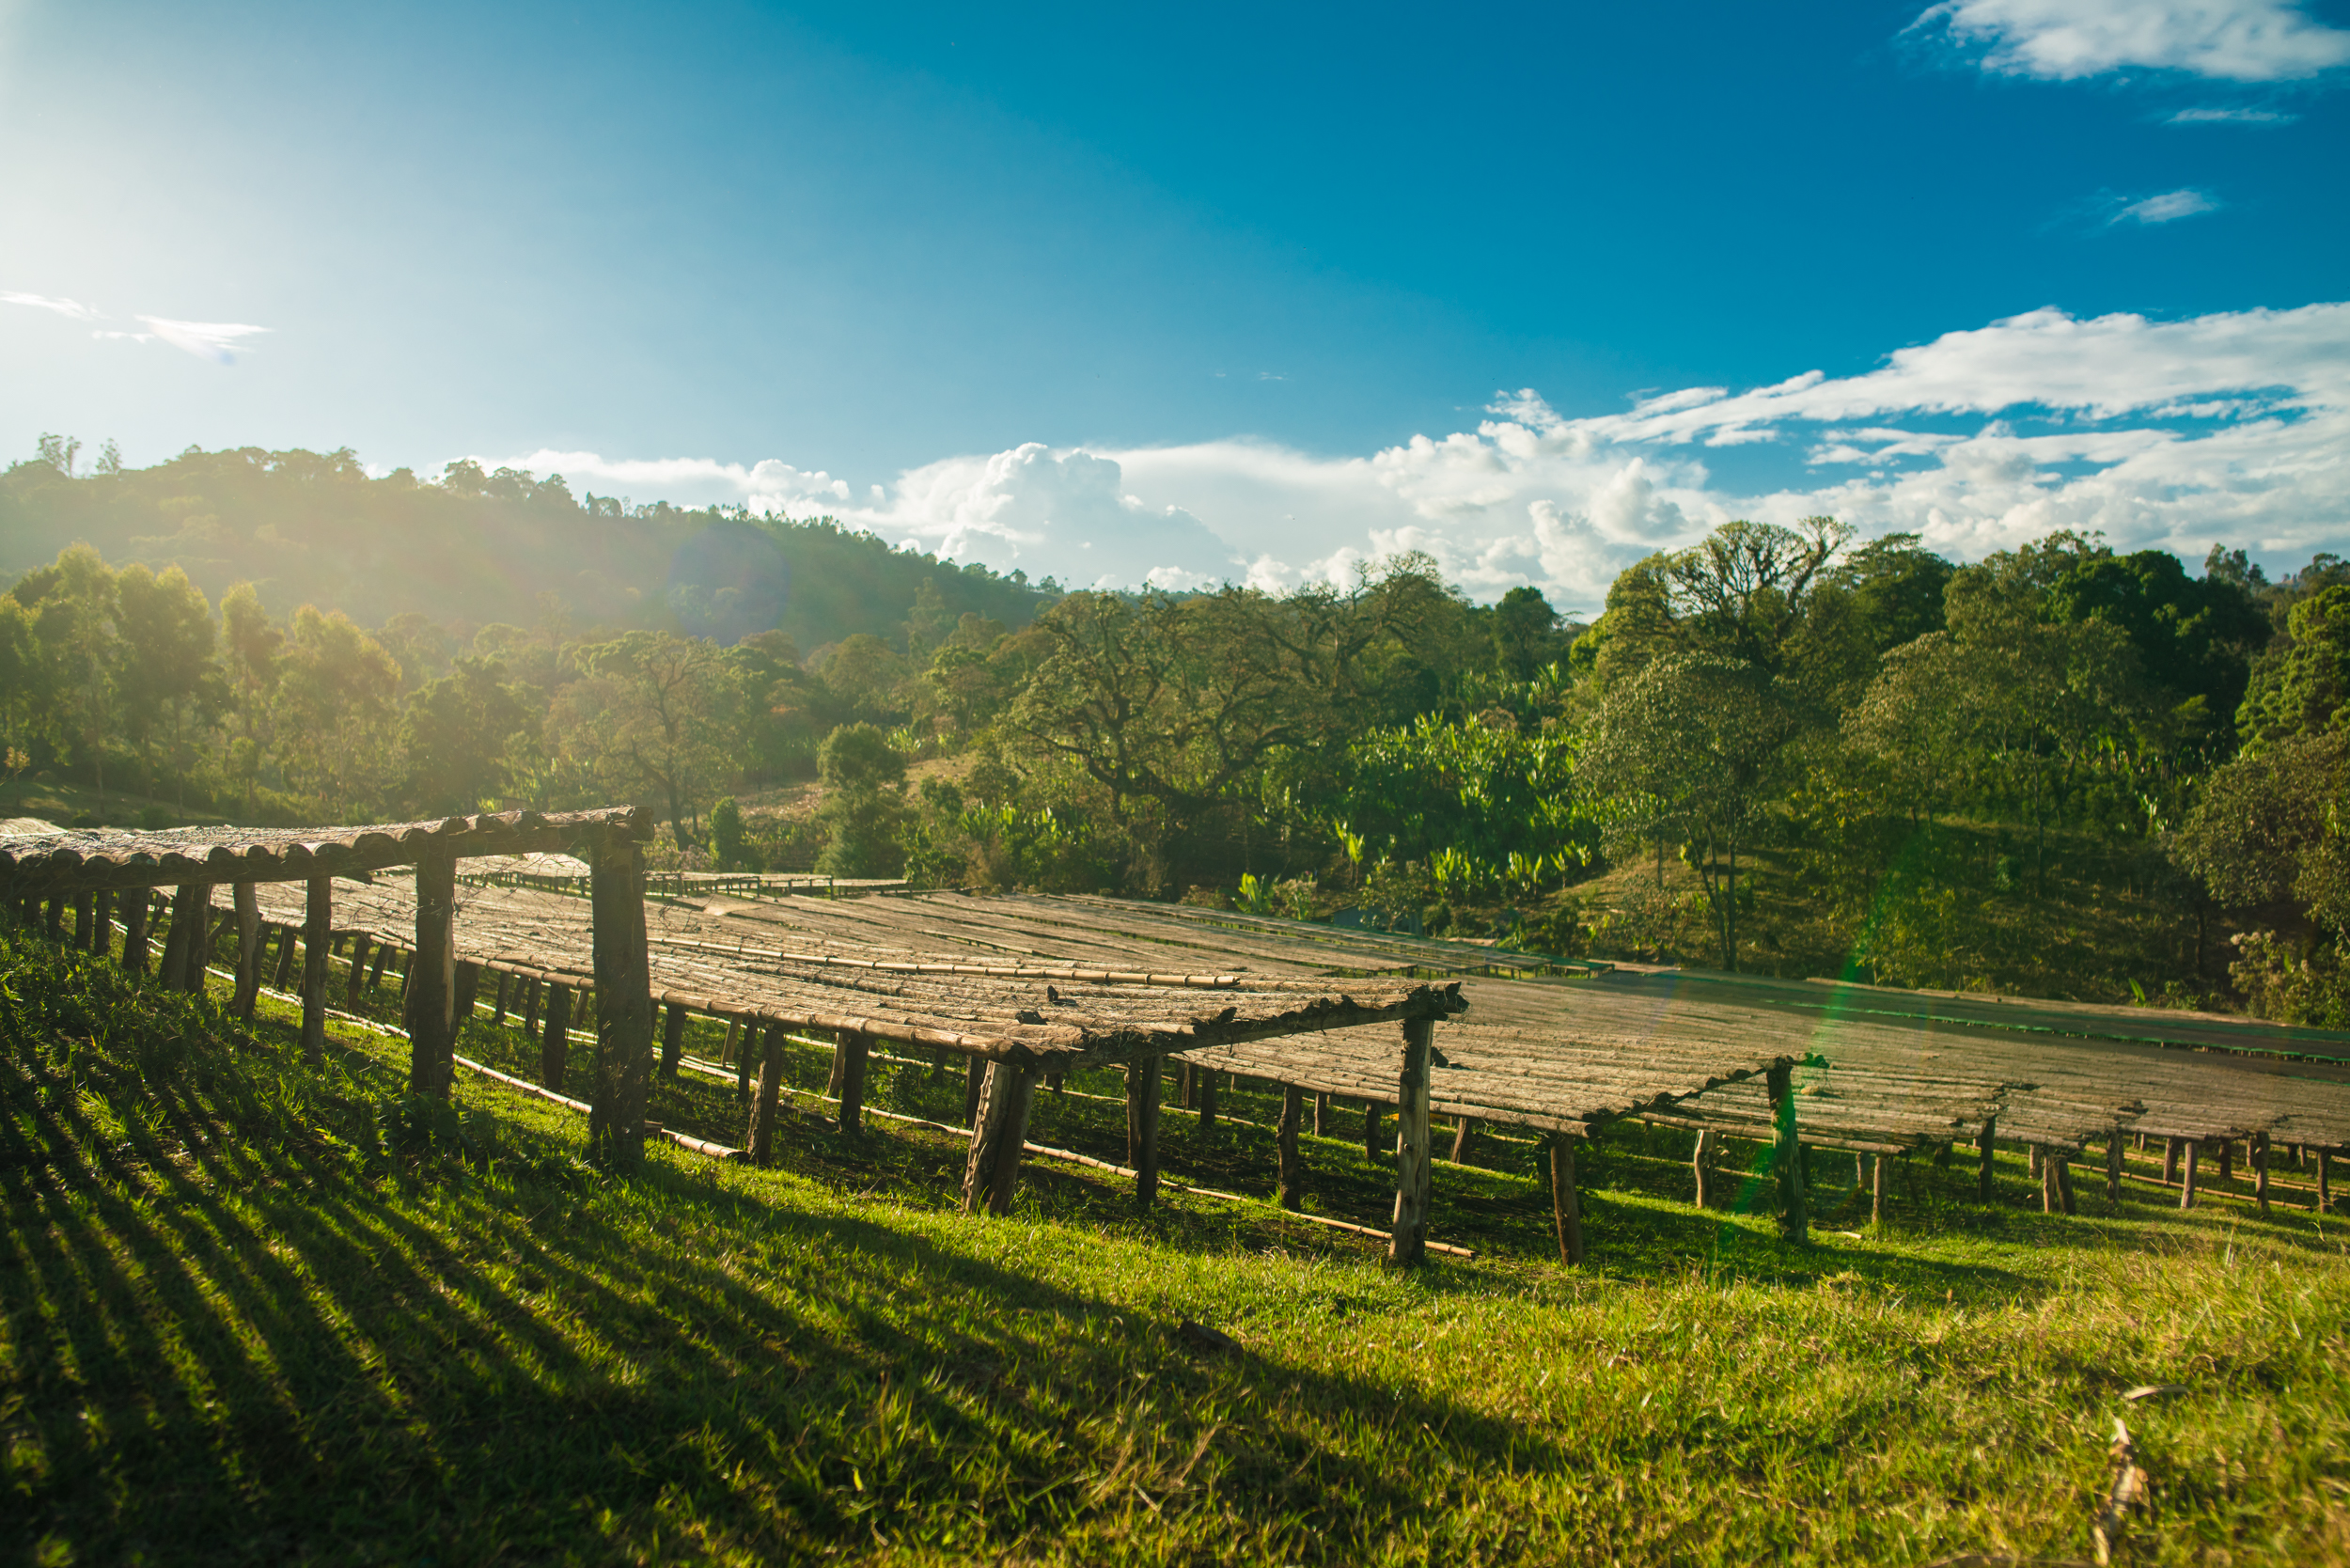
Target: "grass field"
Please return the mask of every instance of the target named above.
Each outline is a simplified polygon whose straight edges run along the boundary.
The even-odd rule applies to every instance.
[[[725,1561],[1920,1563],[1966,1553],[2085,1560],[2114,1417],[2129,1419],[2156,1502],[2130,1529],[2126,1561],[2350,1561],[2350,1224],[2280,1206],[2266,1220],[2227,1197],[2186,1215],[2138,1188],[2113,1213],[2084,1185],[2081,1218],[2043,1217],[2017,1166],[1988,1208],[1970,1201],[1971,1172],[1926,1170],[1879,1232],[1820,1163],[1815,1243],[1785,1247],[1763,1215],[1691,1209],[1681,1142],[1612,1134],[1584,1161],[1591,1267],[1558,1267],[1529,1147],[1486,1137],[1471,1168],[1438,1166],[1434,1234],[1480,1254],[1399,1275],[1368,1244],[1246,1205],[1176,1196],[1139,1220],[1122,1182],[1037,1160],[1012,1216],[979,1222],[955,1212],[959,1142],[901,1124],[846,1140],[800,1095],[774,1170],[712,1162],[663,1145],[627,1180],[582,1166],[577,1115],[461,1072],[458,1114],[435,1119],[400,1099],[404,1042],[341,1026],[325,1066],[303,1067],[282,1008],[243,1031],[206,1002],[134,989],[115,970],[1,933],[0,1553],[36,1563]],[[1175,1178],[1252,1195],[1271,1188],[1271,1129],[1169,1115],[1167,1160]],[[1388,1192],[1354,1120],[1349,1137],[1308,1141],[1315,1208],[1375,1224]],[[1034,1139],[1116,1159],[1123,1148],[1113,1082],[1040,1095]],[[664,1122],[737,1141],[742,1115],[729,1083],[690,1077],[655,1092]],[[873,1104],[953,1121],[961,1079],[883,1067]],[[520,1067],[536,1052],[482,1017],[459,1049]],[[1178,1329],[1188,1319],[1231,1336],[1235,1349],[1197,1349]],[[822,1052],[794,1057],[801,1084],[822,1088]],[[1228,1114],[1266,1121],[1264,1100],[1228,1095]],[[2185,1391],[2124,1405],[2123,1390],[2150,1383]]]

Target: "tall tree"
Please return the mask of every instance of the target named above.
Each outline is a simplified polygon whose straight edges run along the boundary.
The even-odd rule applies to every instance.
[[[212,658],[216,638],[209,604],[184,572],[175,565],[159,576],[135,562],[118,573],[117,588],[122,652],[118,679],[126,732],[139,750],[149,794],[158,789],[158,774],[152,757],[152,742],[158,729],[167,729],[172,741],[175,762],[190,708],[216,679]]]
[[[649,794],[658,801],[680,850],[695,843],[686,823],[698,818],[697,803],[713,797],[726,772],[737,714],[735,669],[713,643],[657,632],[636,632],[578,651],[579,665],[587,677],[564,687],[550,717],[568,750],[584,760],[607,785],[633,795]]]

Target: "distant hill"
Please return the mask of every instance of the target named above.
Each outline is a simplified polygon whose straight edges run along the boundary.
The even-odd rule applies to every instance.
[[[154,467],[70,475],[51,460],[19,462],[0,477],[0,586],[84,541],[114,563],[178,564],[215,603],[232,583],[251,580],[274,617],[311,603],[372,627],[411,611],[457,629],[541,619],[552,593],[575,622],[666,628],[732,641],[750,633],[779,628],[806,652],[863,631],[898,644],[919,594],[924,620],[977,613],[1015,628],[1031,620],[1058,588],[903,551],[826,518],[796,523],[751,516],[734,509],[681,510],[665,503],[628,507],[613,497],[574,497],[560,478],[453,463],[439,481],[421,481],[406,468],[371,479],[352,451],[189,450]]]

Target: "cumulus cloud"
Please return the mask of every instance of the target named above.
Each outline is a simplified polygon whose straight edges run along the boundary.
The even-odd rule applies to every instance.
[[[2293,0],[1946,0],[1921,13],[1910,29],[1912,33],[1942,31],[1954,45],[1980,53],[1981,69],[1993,73],[2047,80],[2076,80],[2135,69],[2182,72],[2212,79],[2261,82],[2306,79],[2350,61],[2350,32],[2310,19]]]
[[[826,512],[893,541],[1077,586],[1346,583],[1362,565],[1409,549],[1429,552],[1453,579],[1483,598],[1532,582],[1563,609],[1593,613],[1622,568],[1735,517],[1787,523],[1819,512],[1843,517],[1866,532],[1919,531],[1933,548],[1968,558],[2064,527],[2103,531],[2118,547],[2167,546],[2195,558],[2218,541],[2283,560],[2350,544],[2350,303],[2157,321],[2125,313],[2085,319],[2044,308],[1895,351],[1874,369],[1835,378],[1813,369],[1758,388],[1697,387],[1646,396],[1623,413],[1569,418],[1531,388],[1498,394],[1475,429],[1420,437],[1368,455],[1314,455],[1269,443],[1239,440],[1137,449],[1058,450],[1037,444],[926,464],[867,489],[781,463],[614,463],[585,452],[540,452],[505,462],[595,485],[696,501],[726,499],[799,517]],[[1743,445],[1778,469],[1776,483],[1726,485],[1708,464],[1724,446]]]
[[[2180,189],[2125,203],[2107,221],[2115,225],[2127,223],[2142,226],[2154,226],[2217,210],[2218,203],[2202,192],[2192,189]]]
[[[2168,118],[2165,123],[2180,125],[2201,124],[2288,124],[2299,119],[2297,115],[2262,109],[2190,107],[2179,110]]]

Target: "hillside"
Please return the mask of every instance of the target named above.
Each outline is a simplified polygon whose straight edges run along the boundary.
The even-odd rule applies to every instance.
[[[2115,1416],[2129,1420],[2157,1506],[2133,1527],[2132,1561],[2311,1562],[2350,1555],[2350,1287],[2338,1223],[2217,1199],[2190,1215],[2134,1197],[2069,1220],[2025,1210],[2022,1168],[2002,1163],[1999,1203],[1982,1208],[1930,1166],[1900,1218],[1870,1230],[1821,1173],[1817,1242],[1788,1248],[1761,1215],[1689,1210],[1679,1158],[1629,1130],[1600,1138],[1590,1156],[1592,1267],[1569,1274],[1544,1254],[1543,1199],[1515,1144],[1490,1139],[1480,1168],[1445,1168],[1436,1232],[1480,1256],[1390,1274],[1357,1242],[1284,1220],[1269,1203],[1173,1199],[1138,1223],[1120,1185],[1041,1165],[1009,1220],[970,1221],[950,1208],[960,1139],[913,1127],[846,1142],[813,1114],[791,1120],[777,1169],[713,1164],[663,1146],[641,1177],[619,1182],[580,1164],[574,1114],[465,1074],[453,1116],[400,1100],[401,1042],[338,1022],[326,1065],[306,1070],[274,1003],[249,1032],[219,1011],[0,930],[0,1217],[13,1266],[0,1272],[0,1552],[16,1561],[712,1561],[1922,1563],[1969,1553],[2083,1560]],[[1270,1133],[1246,1095],[1212,1140],[1169,1119],[1169,1168],[1261,1192]],[[1080,1150],[1120,1136],[1092,1082],[1038,1098],[1037,1139]],[[730,1137],[739,1116],[729,1085],[694,1078],[658,1088],[654,1112],[670,1126]],[[1337,1207],[1374,1203],[1382,1177],[1346,1139],[1312,1140],[1318,1196]],[[876,1105],[948,1116],[960,1084],[906,1067],[882,1075]],[[478,1015],[460,1051],[518,1063],[525,1043]],[[803,1090],[822,1082],[813,1049],[793,1063]],[[2137,1385],[2178,1385],[2169,1397],[2124,1403]]]
[[[67,475],[54,461],[19,462],[0,477],[0,587],[51,561],[70,543],[89,542],[110,562],[180,567],[213,603],[237,582],[254,582],[265,609],[281,619],[307,603],[371,627],[412,612],[467,635],[489,622],[534,624],[545,618],[540,596],[553,594],[574,623],[661,628],[728,641],[776,628],[808,651],[864,631],[895,642],[923,584],[934,588],[947,623],[968,611],[1017,627],[1031,619],[1050,595],[1016,577],[894,550],[882,540],[821,520],[793,524],[717,509],[684,510],[661,503],[628,508],[613,497],[574,497],[561,479],[454,463],[438,482],[422,482],[406,468],[370,479],[353,452],[192,449],[151,468]]]

